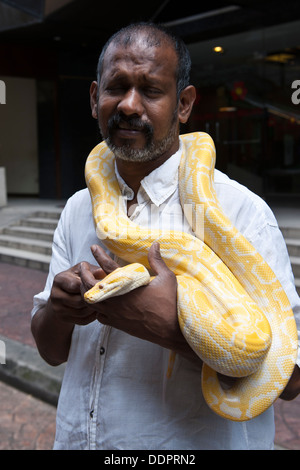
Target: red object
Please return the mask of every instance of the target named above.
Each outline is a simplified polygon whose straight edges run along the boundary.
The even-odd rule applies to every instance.
[[[235,82],[232,90],[231,91],[232,98],[236,101],[237,100],[239,100],[244,99],[248,91],[243,81],[238,81],[240,82]]]

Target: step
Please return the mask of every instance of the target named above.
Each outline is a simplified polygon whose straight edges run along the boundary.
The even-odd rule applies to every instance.
[[[280,227],[280,229],[285,239],[300,239],[300,227]]]
[[[55,219],[36,217],[29,217],[19,221],[19,225],[29,227],[42,228],[49,229],[54,231],[57,226],[59,220]]]
[[[296,277],[295,282],[296,290],[299,296],[300,296],[300,278],[297,279]]]
[[[57,211],[49,210],[50,211],[44,210],[39,210],[33,213],[31,217],[46,218],[54,219],[58,221],[61,215],[62,209],[58,209]]]
[[[37,240],[30,238],[17,237],[12,235],[0,234],[0,246],[4,246],[21,250],[30,251],[44,254],[51,255],[52,251],[52,241]]]
[[[300,257],[294,256],[290,256],[290,259],[294,276],[296,279],[300,278]]]
[[[300,257],[300,239],[290,239],[286,238],[285,240],[287,247],[289,255],[292,256]]]
[[[26,250],[20,250],[3,246],[0,246],[0,260],[3,262],[29,268],[48,272],[51,256],[38,253],[34,253]]]
[[[52,229],[38,228],[22,226],[23,225],[19,225],[17,226],[13,226],[7,227],[2,230],[2,233],[7,235],[11,235],[15,237],[20,237],[34,239],[49,241],[53,241],[54,230]]]
[[[59,366],[53,367],[47,364],[40,356],[36,348],[11,339],[1,335],[0,340],[5,346],[5,365],[1,365],[0,370],[0,380],[5,382],[21,390],[38,398],[46,401],[56,406],[58,398],[65,367],[65,363]]]

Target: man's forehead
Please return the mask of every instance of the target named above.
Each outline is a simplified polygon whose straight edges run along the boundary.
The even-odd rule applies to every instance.
[[[151,47],[164,47],[168,46],[174,48],[174,45],[172,41],[167,35],[162,32],[158,30],[146,29],[140,29],[130,32],[132,33],[121,32],[112,39],[110,46],[118,44],[125,46],[123,47],[134,45],[138,46]]]
[[[129,57],[133,62],[142,63],[150,60],[159,62],[167,60],[174,63],[175,68],[177,64],[177,56],[173,46],[170,42],[163,38],[154,42],[149,40],[147,36],[142,33],[139,33],[126,41],[121,39],[113,41],[109,44],[104,56],[103,69],[109,64],[123,60]]]

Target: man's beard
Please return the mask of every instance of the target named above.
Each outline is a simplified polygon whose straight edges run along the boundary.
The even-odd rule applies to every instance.
[[[151,124],[147,122],[145,122],[138,118],[125,116],[118,113],[111,117],[108,122],[108,135],[104,140],[116,157],[122,160],[134,162],[146,162],[154,160],[166,152],[172,145],[178,134],[177,117],[177,107],[173,114],[168,133],[164,138],[157,142],[153,140],[154,130]],[[134,149],[130,147],[130,142],[121,146],[116,146],[113,142],[113,134],[114,130],[119,128],[120,123],[126,123],[126,124],[129,129],[138,130],[144,132],[146,142],[144,148],[138,149]],[[103,137],[103,133],[100,127],[100,131]]]

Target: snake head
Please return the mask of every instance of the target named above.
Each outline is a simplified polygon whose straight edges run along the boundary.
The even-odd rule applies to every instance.
[[[106,276],[105,278],[98,282],[89,290],[84,294],[84,298],[87,303],[92,304],[100,302],[108,298],[113,297],[127,293],[132,290],[147,284],[150,282],[150,277],[149,273],[145,267],[137,262],[123,267],[118,268]]]
[[[92,304],[97,303],[103,300],[116,295],[120,289],[122,285],[121,281],[116,280],[114,281],[106,282],[100,281],[94,285],[91,289],[84,294],[84,297],[87,302]]]

